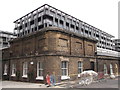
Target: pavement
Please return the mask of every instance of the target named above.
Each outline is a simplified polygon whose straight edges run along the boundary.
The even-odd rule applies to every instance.
[[[22,82],[8,81],[2,81],[2,88],[71,88],[71,85],[67,82],[69,81],[65,82],[57,83],[56,86],[54,86],[46,87],[48,86],[44,84],[34,83]],[[118,78],[114,79],[109,79],[105,82],[106,81],[96,82],[92,83],[88,85],[83,85],[83,86],[79,84],[74,84],[73,83],[72,88],[118,88]],[[73,80],[72,82],[74,82]]]

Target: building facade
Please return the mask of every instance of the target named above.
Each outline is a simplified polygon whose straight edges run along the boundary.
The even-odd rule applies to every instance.
[[[10,32],[5,31],[1,31],[0,29],[0,70],[2,70],[2,50],[6,48],[9,48],[10,46],[10,45],[9,41],[15,38],[17,36],[14,36],[14,34]],[[2,72],[0,72],[0,80],[2,76]]]
[[[14,34],[10,32],[2,31],[0,31],[0,50],[6,48],[10,47],[9,41],[15,38]]]
[[[115,50],[119,52],[120,52],[120,39],[116,39],[114,40],[115,46]]]
[[[73,77],[70,76],[73,75],[77,75],[79,78],[79,75],[82,71],[87,70],[93,70],[97,72],[104,72],[104,66],[102,65],[106,64],[107,68],[108,71],[106,71],[108,75],[111,74],[109,65],[111,64],[113,68],[112,69],[113,74],[117,75],[118,73],[115,68],[116,64],[118,69],[118,59],[113,57],[111,60],[111,57],[97,56],[95,57],[96,46],[97,40],[88,38],[70,33],[71,32],[66,32],[62,29],[55,27],[49,27],[47,28],[41,29],[41,30],[33,34],[19,38],[17,38],[12,41],[11,40],[11,45],[10,49],[5,51],[10,53],[10,58],[7,56],[3,56],[7,58],[2,61],[4,61],[3,66],[4,70],[3,72],[3,76],[6,80],[8,78],[11,80],[30,81],[39,82],[43,82],[45,81],[45,77],[49,71],[50,74],[55,74],[57,82],[59,80],[65,80]],[[10,65],[8,70],[9,72],[8,73],[6,69],[7,65]],[[32,76],[31,80],[29,75],[33,75]]]

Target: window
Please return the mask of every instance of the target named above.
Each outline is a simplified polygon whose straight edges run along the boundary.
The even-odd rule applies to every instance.
[[[29,55],[31,51],[32,51],[30,47],[31,42],[27,41],[29,42],[25,42],[24,48],[24,52],[27,56],[28,53]]]
[[[46,38],[40,38],[38,41],[38,49],[44,50],[43,49],[45,46],[45,42]]]
[[[83,73],[83,64],[80,60],[78,63],[78,73],[79,75],[82,71]]]
[[[38,20],[39,23],[41,21],[41,17],[39,17]]]
[[[88,45],[88,49],[89,49],[87,53],[89,54],[87,55],[93,55],[93,45],[89,44]]]
[[[82,43],[80,42],[76,42],[76,47],[78,48],[75,48],[79,51],[81,48],[82,50]]]
[[[62,61],[61,67],[62,71],[62,76],[68,76],[68,62],[66,61]]]
[[[110,74],[113,74],[113,67],[111,63],[110,66]]]
[[[63,38],[59,38],[58,46],[58,50],[62,52],[67,52],[68,50],[68,40]]]
[[[59,41],[59,46],[62,47],[68,47],[68,40],[66,39],[60,38]]]
[[[61,20],[60,19],[60,24],[64,25],[63,24],[63,21]]]
[[[32,20],[31,22],[30,20],[30,25],[33,25],[34,24],[34,20]]]
[[[7,68],[8,68],[6,63],[4,66],[4,75],[7,75]]]
[[[23,29],[22,28],[22,24],[20,27],[19,25],[19,30]]]
[[[23,77],[27,77],[28,69],[28,64],[29,63],[25,62],[23,64]]]
[[[104,75],[107,75],[107,67],[105,63],[104,66]]]
[[[115,64],[115,68],[116,72],[115,72],[117,76],[118,74],[118,66],[119,65]]]
[[[75,29],[74,28],[74,25],[72,24],[71,23],[71,28]]]
[[[25,27],[27,27],[27,23],[25,23]]]
[[[42,62],[38,62],[37,65],[37,77],[43,76],[43,63]]]
[[[15,76],[16,74],[16,65],[14,64],[12,64],[12,75],[10,76]]]

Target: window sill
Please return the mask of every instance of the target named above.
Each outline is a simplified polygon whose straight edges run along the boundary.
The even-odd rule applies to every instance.
[[[79,77],[81,77],[79,73],[78,76]]]
[[[61,76],[61,80],[66,80],[71,78],[68,76]]]
[[[7,75],[7,73],[2,74],[5,75]]]
[[[108,74],[104,74],[104,76],[108,76]]]
[[[14,74],[10,76],[14,77],[17,75]]]
[[[40,77],[36,77],[36,80],[44,80],[43,76],[38,76]]]
[[[21,77],[26,78],[27,78],[27,75],[24,75]]]

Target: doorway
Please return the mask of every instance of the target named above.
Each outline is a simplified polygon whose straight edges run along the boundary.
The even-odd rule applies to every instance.
[[[95,71],[94,70],[94,66],[95,68],[94,64],[95,66],[94,62],[90,62],[91,66],[91,70]]]

